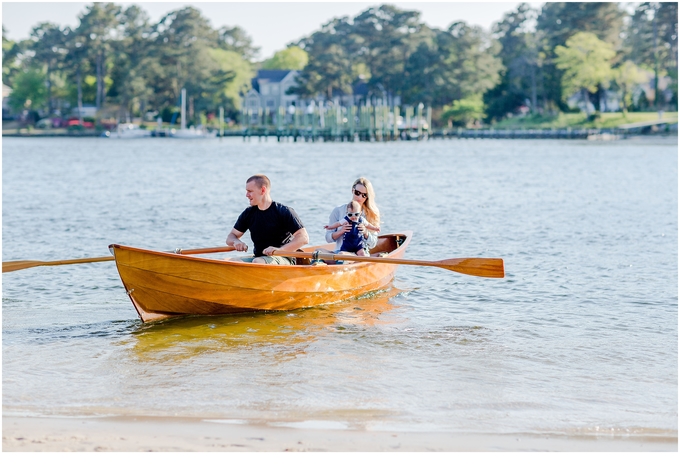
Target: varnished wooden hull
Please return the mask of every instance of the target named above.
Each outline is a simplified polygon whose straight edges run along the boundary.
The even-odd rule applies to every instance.
[[[299,264],[295,266],[263,265],[230,260],[218,260],[178,254],[167,253],[117,245],[111,245],[118,271],[126,290],[142,321],[146,322],[181,315],[216,315],[252,311],[290,310],[333,303],[355,297],[385,287],[393,278],[397,265],[365,262],[360,262],[342,265],[317,265]],[[373,253],[386,252],[390,258],[401,259],[412,236],[411,232],[381,236]],[[333,244],[303,248],[308,253],[320,248],[333,249]],[[309,260],[299,259],[300,264]]]

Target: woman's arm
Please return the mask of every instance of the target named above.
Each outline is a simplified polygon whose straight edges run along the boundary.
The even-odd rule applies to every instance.
[[[376,233],[371,231],[366,231],[365,234],[367,234],[366,241],[366,246],[370,249],[374,248],[377,244],[378,237]]]

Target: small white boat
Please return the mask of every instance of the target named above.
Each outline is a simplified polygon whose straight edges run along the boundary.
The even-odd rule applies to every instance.
[[[170,136],[176,138],[188,139],[207,138],[213,138],[217,136],[217,131],[210,131],[200,128],[196,128],[193,126],[186,128],[187,120],[185,119],[186,113],[186,88],[181,88],[181,102],[180,125],[180,129],[176,130],[174,129],[170,131]]]
[[[110,138],[119,138],[123,139],[134,138],[151,137],[151,131],[145,129],[141,129],[138,125],[130,123],[120,123],[114,131],[107,131],[103,136]]]
[[[215,138],[217,135],[217,131],[208,131],[204,129],[197,129],[192,126],[189,128],[180,129],[176,130],[174,129],[170,131],[170,136],[174,138],[192,139],[201,138]]]

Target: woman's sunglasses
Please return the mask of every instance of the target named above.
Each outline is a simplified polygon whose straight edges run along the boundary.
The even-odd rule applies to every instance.
[[[359,191],[355,189],[354,188],[354,193],[356,196],[360,196],[364,198],[365,200],[368,196],[367,193],[364,193]]]

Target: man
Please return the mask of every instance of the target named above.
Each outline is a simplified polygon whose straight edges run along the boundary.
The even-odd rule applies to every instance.
[[[254,244],[254,257],[251,261],[255,263],[278,264],[295,264],[295,259],[278,256],[271,256],[274,250],[296,251],[310,241],[307,232],[295,211],[291,208],[273,201],[270,195],[271,182],[267,176],[260,174],[249,177],[246,183],[246,196],[250,202],[250,206],[242,212],[228,236],[226,241],[227,245],[232,246],[238,251],[247,251],[249,246],[240,240],[246,231],[250,230],[252,240]]]

